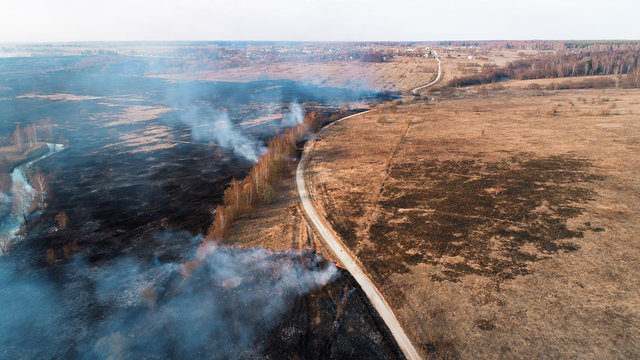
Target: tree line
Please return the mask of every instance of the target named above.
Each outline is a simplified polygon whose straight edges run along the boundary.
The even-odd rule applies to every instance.
[[[488,50],[493,49],[526,50],[549,51],[563,51],[569,49],[576,49],[592,51],[603,51],[640,49],[640,41],[634,40],[592,40],[574,41],[540,40],[510,41],[500,40],[502,41],[443,41],[436,43],[438,46],[459,47],[469,47]]]
[[[47,117],[40,120],[37,125],[35,124],[31,124],[21,128],[19,124],[16,125],[16,128],[12,135],[13,143],[17,146],[19,151],[21,152],[32,147],[38,143],[39,139],[46,139],[53,140],[53,124],[50,117]]]
[[[224,238],[235,221],[239,218],[250,214],[254,209],[254,205],[271,203],[276,195],[274,187],[294,162],[297,145],[303,141],[307,134],[315,131],[327,122],[326,118],[319,116],[314,112],[307,113],[302,122],[296,126],[286,130],[284,134],[273,138],[268,142],[267,151],[252,168],[247,176],[241,180],[233,178],[223,195],[223,203],[216,208],[213,222],[208,230],[206,241],[217,240]]]
[[[448,86],[455,87],[460,87],[493,83],[507,79],[521,80],[600,75],[615,75],[630,74],[630,80],[626,80],[622,83],[631,87],[640,86],[637,80],[640,69],[640,50],[618,50],[614,51],[578,52],[567,52],[559,54],[553,54],[513,61],[502,67],[498,67],[494,65],[486,65],[479,73],[455,78],[448,81]]]

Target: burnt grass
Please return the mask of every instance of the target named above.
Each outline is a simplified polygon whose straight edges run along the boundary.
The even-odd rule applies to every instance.
[[[342,269],[338,269],[338,275],[329,283],[306,294],[298,296],[287,311],[287,315],[267,336],[268,341],[264,346],[264,352],[267,358],[280,359],[401,359],[405,358],[386,325],[351,274]]]
[[[439,264],[444,267],[442,272],[431,277],[437,281],[456,281],[469,274],[506,279],[528,274],[527,264],[552,256],[557,253],[577,251],[585,231],[601,232],[605,229],[592,227],[588,222],[574,229],[568,227],[567,221],[582,214],[585,203],[594,199],[597,195],[588,184],[601,178],[591,172],[592,167],[589,161],[570,154],[546,157],[534,157],[528,154],[520,154],[502,162],[487,162],[477,159],[456,161],[452,160],[394,164],[390,171],[390,180],[386,185],[379,204],[382,210],[370,228],[371,245],[366,247],[358,254],[373,272],[384,279],[391,274],[408,272],[410,266],[420,264]],[[458,257],[455,262],[441,261],[443,257]]]
[[[148,154],[122,154],[106,151],[84,154],[85,149],[71,148],[39,164],[40,168],[47,173],[56,175],[50,185],[52,195],[46,208],[26,224],[28,237],[15,250],[25,247],[34,254],[33,259],[45,266],[45,253],[49,248],[54,252],[56,260],[67,261],[73,258],[77,253],[65,253],[64,248],[73,241],[77,244],[81,253],[92,263],[98,264],[125,255],[134,255],[142,259],[156,258],[160,261],[178,261],[185,256],[184,249],[189,244],[172,244],[173,251],[165,251],[166,244],[157,240],[156,233],[171,230],[183,230],[195,235],[205,233],[211,221],[211,211],[221,199],[225,186],[233,176],[241,176],[249,168],[250,164],[225,161],[212,150],[202,146],[184,144],[172,149],[158,151]],[[68,216],[67,226],[59,228],[56,216],[62,212]],[[64,159],[66,166],[60,166],[59,157]]]

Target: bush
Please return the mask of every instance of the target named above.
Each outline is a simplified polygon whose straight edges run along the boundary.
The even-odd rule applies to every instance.
[[[55,219],[58,223],[60,229],[65,229],[68,223],[69,218],[68,217],[66,214],[67,213],[60,213],[55,216]]]
[[[467,76],[459,77],[454,78],[447,83],[447,86],[452,87],[463,87],[467,86],[489,84],[501,81],[509,78],[509,74],[505,71],[501,69],[488,68],[477,74]]]
[[[640,87],[640,74],[629,74],[622,78],[620,82],[620,87],[625,88],[636,88]]]
[[[359,55],[359,59],[364,62],[379,62],[377,63],[385,62],[385,58],[386,58],[383,52],[379,51],[371,51],[367,52],[361,52]]]
[[[557,83],[551,83],[547,86],[547,90],[553,90],[576,89],[599,89],[615,87],[616,83],[614,79],[605,77],[603,78],[597,78],[587,79],[572,81],[565,81]]]
[[[275,191],[272,186],[267,184],[263,189],[262,192],[261,197],[262,201],[264,204],[268,204],[272,203],[275,197]]]

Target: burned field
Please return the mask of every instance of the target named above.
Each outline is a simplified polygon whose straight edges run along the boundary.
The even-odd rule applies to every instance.
[[[272,253],[260,248],[248,249],[217,247],[187,263],[165,262],[149,266],[127,256],[98,266],[92,266],[79,256],[73,263],[59,266],[54,276],[49,270],[25,267],[11,258],[0,258],[0,279],[4,285],[0,297],[6,309],[1,313],[3,336],[0,340],[4,355],[11,358],[106,358],[110,357],[162,359],[168,358],[191,359],[253,359],[258,358],[287,359],[299,356],[318,358],[396,359],[403,357],[382,321],[368,303],[365,295],[350,275],[311,251]],[[162,242],[202,240],[183,233],[164,233]],[[21,297],[21,302],[11,301],[14,297]]]
[[[91,261],[109,260],[125,253],[135,253],[144,258],[152,258],[157,245],[152,234],[158,231],[183,230],[196,234],[205,232],[226,185],[233,177],[242,178],[263,150],[265,142],[277,133],[299,121],[307,110],[329,117],[347,102],[377,102],[396,95],[364,90],[326,88],[284,80],[257,81],[244,83],[194,81],[173,82],[146,76],[163,70],[154,60],[141,57],[71,57],[46,57],[25,60],[5,59],[0,63],[2,78],[0,109],[10,121],[0,123],[0,132],[7,142],[16,125],[24,127],[46,117],[50,118],[56,138],[68,144],[65,151],[39,163],[38,167],[51,177],[49,205],[27,225],[27,241],[22,245],[41,254],[37,259],[42,262],[47,251],[56,259],[66,259],[79,251],[89,252]],[[56,219],[62,214],[67,220],[62,227]]]
[[[577,251],[585,231],[605,231],[586,223],[572,230],[566,221],[582,213],[584,204],[597,196],[590,184],[601,177],[594,174],[590,162],[570,155],[538,158],[525,154],[518,154],[501,162],[484,162],[480,160],[434,160],[421,163],[396,163],[392,165],[388,179],[378,203],[384,210],[369,229],[369,238],[372,245],[362,249],[358,256],[373,267],[374,272],[384,277],[390,274],[408,272],[410,266],[422,263],[437,263],[443,258],[455,258],[454,262],[446,263],[442,275],[433,275],[434,280],[457,280],[464,275],[473,274],[492,277],[507,278],[528,273],[527,264],[547,257],[560,251]]]
[[[312,353],[327,354],[335,358],[402,358],[387,330],[351,276],[310,251],[274,253],[258,248],[246,249],[220,247],[204,260],[196,253],[229,180],[245,176],[271,137],[298,123],[309,110],[329,119],[352,101],[359,104],[381,101],[397,95],[366,91],[320,87],[281,79],[243,83],[194,81],[172,82],[150,77],[144,57],[99,58],[69,56],[25,60],[3,59],[0,63],[0,110],[10,121],[0,122],[0,141],[7,144],[13,131],[49,117],[56,142],[64,143],[66,149],[36,163],[37,169],[48,176],[46,205],[26,215],[20,238],[0,259],[0,301],[19,307],[0,313],[2,340],[3,353],[14,358],[144,357],[153,358],[288,358]],[[0,219],[10,215],[10,206],[4,206]],[[21,298],[30,299],[23,309]],[[47,321],[40,321],[41,313],[46,313]]]

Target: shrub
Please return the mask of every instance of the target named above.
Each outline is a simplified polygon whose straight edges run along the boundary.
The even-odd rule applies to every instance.
[[[262,201],[264,204],[268,204],[272,203],[275,197],[275,191],[272,186],[267,184],[263,189],[262,192],[261,197]]]
[[[631,74],[627,75],[621,79],[620,83],[620,87],[627,88],[636,88],[640,87],[640,73],[635,73],[637,74]]]
[[[60,229],[65,229],[68,224],[68,219],[69,219],[66,213],[60,213],[55,216],[55,219],[58,223]]]
[[[48,249],[47,250],[45,256],[46,261],[50,263],[53,263],[56,259],[56,255],[54,249],[50,248]]]

